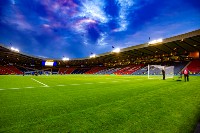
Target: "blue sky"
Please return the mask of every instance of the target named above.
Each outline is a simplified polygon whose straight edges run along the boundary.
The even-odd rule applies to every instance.
[[[116,47],[123,48],[149,42],[149,37],[152,39],[165,38],[199,29],[200,29],[200,4],[199,0],[163,0],[165,1],[157,0],[0,0],[0,43],[9,47],[11,46],[19,48],[23,53],[43,57],[59,59],[63,57],[74,58],[82,58],[87,57],[92,53],[99,54],[111,51],[113,46]]]

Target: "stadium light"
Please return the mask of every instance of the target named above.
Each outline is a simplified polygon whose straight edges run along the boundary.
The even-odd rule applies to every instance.
[[[120,48],[116,48],[111,52],[118,53],[120,52]]]
[[[90,55],[90,58],[95,58],[96,56],[97,55],[94,54]]]
[[[163,39],[156,39],[158,40],[153,40],[148,43],[150,46],[150,44],[154,44],[163,42]]]
[[[11,46],[11,50],[15,52],[19,52],[19,49],[12,47]]]
[[[70,58],[63,57],[62,60],[64,61],[68,61],[69,59]]]

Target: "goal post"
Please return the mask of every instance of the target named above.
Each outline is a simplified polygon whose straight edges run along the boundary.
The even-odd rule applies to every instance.
[[[173,78],[174,76],[174,66],[165,66],[165,77],[168,78]]]
[[[168,78],[173,78],[174,74],[174,66],[168,66],[154,65],[148,65],[148,79],[161,79],[163,78],[162,71],[163,69],[165,72],[165,76],[166,80]]]

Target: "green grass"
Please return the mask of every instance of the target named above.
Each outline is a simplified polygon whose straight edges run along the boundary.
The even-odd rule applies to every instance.
[[[141,76],[110,76],[88,75],[62,75],[60,76],[0,76],[0,132],[29,132],[96,132],[120,132],[143,133],[147,132],[176,133],[184,133],[193,132],[200,117],[200,77],[194,76],[190,76],[190,82],[177,81],[172,79],[162,80],[154,79],[148,80],[147,77]],[[32,78],[49,86],[46,87],[30,78]],[[26,88],[28,87],[35,87],[33,88]]]

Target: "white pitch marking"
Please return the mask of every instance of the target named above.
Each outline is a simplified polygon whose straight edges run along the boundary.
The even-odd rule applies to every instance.
[[[64,85],[56,85],[59,86],[66,86]]]
[[[48,86],[40,86],[43,87],[50,87]]]
[[[79,84],[69,84],[72,85],[81,85]]]
[[[0,89],[0,90],[4,90],[5,89]]]
[[[30,78],[33,80],[45,86],[46,87],[47,87],[49,86],[33,78]]]
[[[9,88],[12,89],[20,89],[18,88]]]
[[[24,87],[27,88],[35,88],[33,87]]]

